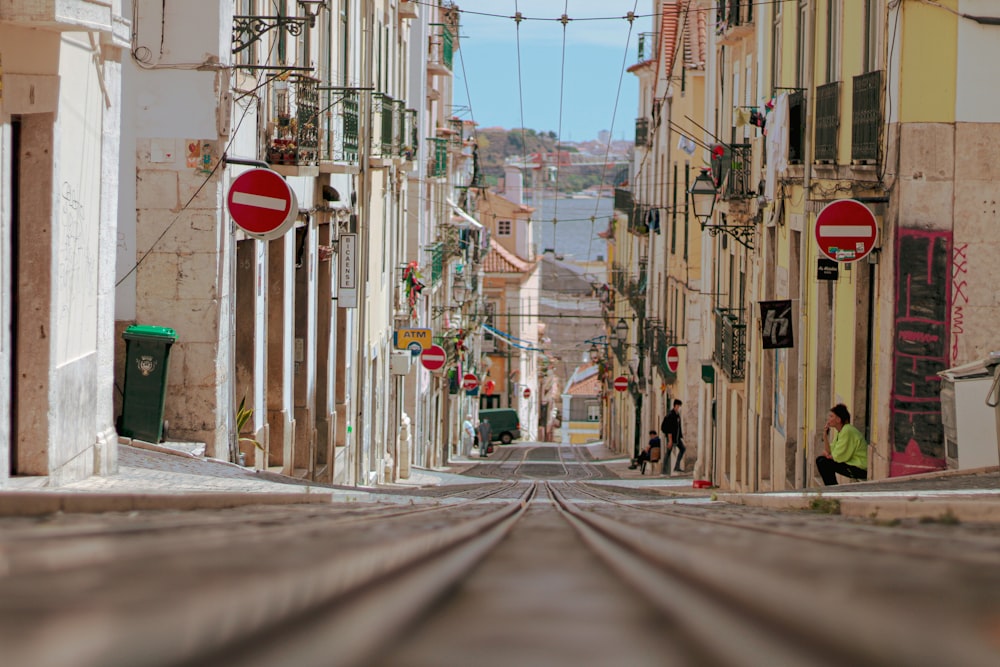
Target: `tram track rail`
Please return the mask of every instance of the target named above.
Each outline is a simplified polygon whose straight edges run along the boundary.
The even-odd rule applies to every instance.
[[[662,516],[702,525],[709,524],[740,531],[751,531],[792,540],[851,549],[863,549],[869,552],[932,560],[942,559],[942,534],[911,528],[876,526],[855,521],[845,526],[828,526],[823,534],[780,527],[753,520],[746,512],[741,512],[738,519],[724,519],[687,507],[682,511],[671,510],[661,505],[656,507],[640,504],[633,500],[623,502],[606,493],[600,493],[579,483],[571,483],[568,488],[608,505],[648,514]],[[993,538],[981,538],[974,535],[956,535],[952,533],[947,536],[950,560],[967,564],[1000,566],[1000,552],[996,551],[997,540]],[[899,543],[899,537],[925,542],[925,546],[917,547]],[[885,540],[873,543],[871,538],[892,538],[892,542]],[[955,549],[961,544],[966,550]]]
[[[148,566],[133,557],[124,562],[113,560],[118,590],[95,596],[93,586],[101,571],[92,565],[77,575],[66,571],[58,584],[68,597],[91,593],[93,608],[84,617],[62,618],[61,613],[73,614],[72,604],[57,605],[50,615],[14,614],[10,605],[26,592],[15,582],[4,587],[8,605],[0,601],[0,642],[4,647],[5,663],[31,665],[72,665],[76,667],[131,667],[135,665],[223,665],[284,664],[307,665],[355,664],[389,628],[404,623],[444,592],[500,540],[524,511],[536,491],[534,485],[527,486],[521,497],[501,505],[471,507],[453,504],[441,508],[448,515],[399,537],[329,550],[330,538],[308,542],[305,536],[318,533],[310,523],[300,526],[297,542],[268,533],[252,552],[248,543],[225,564],[226,551],[213,544],[214,556],[201,552],[164,562],[158,573],[162,580],[147,581],[141,596],[122,589],[133,578],[149,574]],[[287,545],[284,566],[268,572],[259,561],[273,556],[275,545]],[[184,575],[194,565],[205,585],[196,585]],[[65,645],[76,646],[72,656],[60,655]],[[281,659],[267,658],[270,650],[280,650]]]
[[[621,520],[579,508],[552,484],[546,484],[549,495],[588,546],[638,592],[646,596],[701,649],[723,665],[783,664],[838,665],[933,665],[937,664],[996,665],[998,651],[972,630],[943,643],[938,633],[915,633],[912,626],[899,621],[898,610],[886,611],[872,604],[852,605],[840,599],[819,605],[815,591],[775,572],[745,562],[736,556],[720,554],[717,550],[679,541]],[[629,513],[637,507],[627,505]]]

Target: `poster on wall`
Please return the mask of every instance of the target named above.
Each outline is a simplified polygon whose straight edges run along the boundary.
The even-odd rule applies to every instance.
[[[761,312],[761,332],[763,349],[778,349],[794,347],[792,315],[792,300],[781,300],[779,301],[759,301]]]

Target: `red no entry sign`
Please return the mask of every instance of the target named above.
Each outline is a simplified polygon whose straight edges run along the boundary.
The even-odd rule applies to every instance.
[[[666,351],[665,355],[665,359],[668,370],[672,373],[676,373],[678,369],[680,360],[679,349],[675,346],[669,346]]]
[[[445,364],[447,357],[444,349],[437,345],[432,345],[421,352],[420,359],[423,366],[430,371],[436,371],[441,369]]]
[[[614,389],[620,392],[626,391],[628,387],[628,379],[624,376],[619,376],[614,379],[613,385]]]
[[[531,394],[531,389],[529,388],[524,388],[523,392],[522,393],[524,399],[526,399],[530,398]]]
[[[478,387],[479,383],[478,378],[474,374],[470,373],[466,373],[463,377],[463,381],[462,386],[466,391],[470,391],[474,390]]]
[[[238,226],[250,235],[263,240],[268,240],[280,237],[293,225],[298,213],[298,203],[295,193],[281,175],[268,169],[258,168],[244,172],[235,179],[230,187],[227,199],[227,206],[230,214]]]
[[[815,238],[821,252],[827,257],[839,262],[852,262],[860,260],[869,254],[875,246],[877,239],[877,222],[874,215],[867,206],[855,200],[846,199],[833,202],[824,207],[817,217],[815,231]]]

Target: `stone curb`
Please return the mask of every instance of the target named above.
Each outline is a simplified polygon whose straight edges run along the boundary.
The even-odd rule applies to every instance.
[[[289,493],[251,493],[247,492],[227,493],[155,494],[145,493],[118,493],[0,492],[0,517],[33,516],[57,513],[92,513],[147,510],[169,510],[184,511],[233,508],[254,505],[324,504],[333,503],[333,494],[311,492]]]
[[[962,496],[949,498],[912,496],[888,498],[848,496],[824,496],[813,493],[790,495],[718,494],[718,500],[734,504],[780,510],[809,510],[812,502],[819,498],[839,502],[841,516],[884,520],[907,519],[922,519],[936,521],[958,520],[964,522],[989,523],[1000,523],[1000,496]]]

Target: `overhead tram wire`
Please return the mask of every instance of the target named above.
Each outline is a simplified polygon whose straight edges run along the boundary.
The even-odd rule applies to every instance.
[[[556,146],[556,167],[553,202],[553,251],[557,249],[557,228],[559,193],[559,184],[561,168],[561,154],[563,111],[565,88],[565,76],[567,29],[568,24],[570,20],[568,16],[568,4],[569,0],[565,0],[563,17],[561,17],[562,31],[561,61],[558,124]]]
[[[522,161],[521,165],[522,173],[522,192],[523,194],[525,182],[523,169],[527,169],[527,158],[526,133],[524,115],[524,104],[521,51],[520,34],[520,24],[523,19],[518,4],[518,0],[514,0],[515,8],[515,22],[517,65],[520,124]],[[534,181],[535,176],[533,175],[532,187],[537,185]]]
[[[218,161],[194,192],[145,252],[138,258],[130,269],[122,276],[116,280],[114,287],[118,287],[134,273],[153,251],[159,243],[179,220],[183,214],[224,164],[224,157],[236,139],[238,132],[250,109],[249,102],[244,108],[239,120],[231,133],[230,139]],[[252,93],[264,85],[268,74],[263,70],[256,86],[249,91],[244,92],[238,99],[248,96],[256,96]],[[268,62],[278,42],[273,41],[267,56]],[[228,69],[240,69],[237,64]]]
[[[600,208],[600,204],[607,173],[607,168],[612,145],[619,101],[625,73],[627,69],[628,56],[631,45],[631,36],[634,25],[635,11],[638,5],[638,0],[635,0],[632,12],[628,14],[629,29],[624,52],[622,66],[615,97],[609,134],[609,138],[599,184],[597,200],[594,215],[590,218],[592,223],[586,261],[590,263],[593,242],[595,235],[596,222]],[[611,220],[615,219],[612,212]]]

